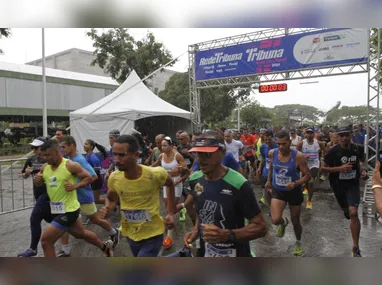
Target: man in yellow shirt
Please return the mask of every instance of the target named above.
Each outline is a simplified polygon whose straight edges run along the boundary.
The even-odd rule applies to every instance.
[[[108,181],[108,191],[105,205],[100,211],[100,215],[103,219],[110,211],[116,207],[116,202],[120,201],[122,231],[122,235],[126,236],[132,252],[135,257],[156,257],[162,247],[165,225],[171,229],[174,225],[175,197],[174,184],[172,179],[163,167],[148,167],[137,163],[140,148],[137,140],[134,136],[128,135],[121,135],[113,145],[113,157],[118,170],[111,174]],[[159,194],[161,186],[167,186],[167,215],[164,221],[160,215],[160,196]]]

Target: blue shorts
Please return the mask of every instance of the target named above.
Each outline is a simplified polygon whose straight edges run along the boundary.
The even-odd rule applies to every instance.
[[[163,241],[163,235],[159,235],[148,239],[142,240],[137,242],[132,240],[129,238],[127,238],[129,244],[134,257],[157,257],[162,247]]]

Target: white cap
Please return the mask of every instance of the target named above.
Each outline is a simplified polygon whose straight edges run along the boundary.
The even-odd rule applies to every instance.
[[[32,143],[30,143],[31,146],[38,147],[42,146],[44,143],[44,141],[38,139],[34,139]]]

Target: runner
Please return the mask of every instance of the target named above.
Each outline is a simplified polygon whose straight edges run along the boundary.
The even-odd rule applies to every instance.
[[[111,249],[112,241],[107,241],[104,243],[93,233],[85,229],[78,218],[79,214],[80,205],[77,199],[77,189],[81,188],[91,183],[92,179],[89,173],[78,164],[62,157],[59,152],[59,143],[55,140],[49,140],[41,146],[41,150],[44,152],[44,156],[47,162],[43,167],[39,173],[35,175],[34,180],[37,185],[42,186],[45,182],[50,202],[50,208],[52,216],[52,222],[44,231],[41,238],[41,242],[45,257],[56,257],[55,248],[55,243],[67,232],[79,239],[83,239],[101,249],[107,258],[113,255]],[[76,178],[81,179],[79,183],[75,184]]]
[[[224,135],[225,142],[227,153],[232,153],[232,154],[237,162],[239,162],[239,159],[240,149],[243,153],[244,149],[244,146],[242,142],[237,140],[233,139],[233,131],[229,129],[230,130],[225,130]]]
[[[308,199],[306,209],[312,209],[312,200],[314,188],[314,183],[318,176],[320,168],[320,154],[324,155],[325,144],[314,139],[314,128],[309,127],[305,130],[306,138],[298,144],[297,149],[299,151],[304,155],[307,160],[308,165],[310,172],[310,179],[307,185],[307,192],[304,188],[304,194],[308,194]]]
[[[289,205],[290,213],[296,239],[295,249],[292,253],[296,256],[302,256],[304,252],[301,241],[302,231],[302,227],[300,221],[301,205],[304,201],[301,186],[310,179],[309,169],[305,157],[298,151],[290,148],[291,142],[289,132],[282,131],[277,134],[277,142],[278,148],[269,151],[269,162],[270,160],[268,179],[265,186],[267,190],[272,192],[271,209],[271,219],[273,224],[278,226],[276,233],[277,237],[282,238],[285,233],[285,229],[289,222],[287,218],[283,219],[283,213],[287,203]],[[302,173],[302,178],[300,178],[299,169]]]
[[[44,220],[48,223],[51,223],[52,219],[52,216],[50,212],[49,199],[46,190],[45,184],[39,187],[33,182],[33,194],[36,202],[32,211],[30,219],[31,241],[30,248],[22,253],[18,254],[18,257],[32,257],[38,254],[37,250],[41,235],[42,230],[41,225],[42,220]],[[22,170],[22,176],[25,180],[31,176],[33,177],[40,171],[43,165],[46,161],[43,159],[42,154],[40,147],[46,142],[46,138],[42,137],[38,137],[30,144],[33,151],[34,155],[27,160]]]
[[[162,139],[162,149],[163,153],[160,154],[157,161],[151,166],[154,167],[161,165],[168,173],[172,178],[174,183],[175,191],[175,205],[177,205],[182,195],[183,187],[183,181],[188,178],[189,172],[186,164],[183,157],[177,152],[174,152],[173,149],[174,143],[170,137],[167,136]],[[162,245],[166,248],[171,248],[173,241],[173,229],[168,229],[167,236]],[[168,205],[166,186],[163,189],[163,200],[167,209],[167,203]]]
[[[162,151],[161,150],[161,143],[163,139],[165,136],[164,134],[160,134],[155,137],[155,144],[156,146],[152,151],[149,157],[145,162],[144,164],[146,165],[150,165],[156,162],[159,156]]]
[[[359,239],[361,227],[360,221],[358,215],[358,209],[360,202],[360,179],[367,179],[367,172],[364,163],[364,153],[363,146],[358,146],[352,143],[351,142],[352,127],[348,126],[337,128],[337,133],[339,140],[339,144],[331,148],[325,157],[321,170],[329,173],[332,188],[336,197],[338,203],[342,209],[346,218],[351,220],[350,229],[352,234],[353,244],[352,257],[361,257],[361,253],[359,247]]]
[[[296,149],[299,144],[302,140],[301,136],[297,135],[296,130],[295,131],[294,129],[290,131],[291,141],[291,147],[292,149]]]
[[[239,173],[222,165],[222,159],[226,151],[224,140],[217,132],[211,131],[203,134],[196,142],[196,146],[189,151],[196,152],[201,166],[201,171],[195,172],[189,179],[192,191],[187,200],[195,204],[198,216],[197,223],[191,232],[186,234],[184,238],[184,245],[190,249],[191,245],[199,235],[201,246],[197,256],[210,257],[252,257],[249,241],[257,239],[265,236],[267,232],[267,227],[264,218],[258,205],[253,191],[247,180]],[[245,219],[249,220],[248,225],[245,225]]]
[[[60,144],[62,143],[64,139],[68,134],[67,130],[63,128],[58,128],[60,129],[57,129],[55,134],[55,138],[58,142]],[[62,149],[60,145],[60,153],[64,158],[64,154]]]
[[[273,132],[269,131],[265,131],[264,134],[264,141],[265,143],[261,145],[260,149],[260,153],[262,157],[262,160],[260,166],[257,171],[257,175],[261,177],[261,186],[263,189],[263,196],[259,201],[260,203],[265,205],[267,203],[270,207],[271,203],[271,193],[265,189],[265,185],[267,181],[268,177],[269,165],[270,161],[269,160],[269,152],[271,149],[275,149],[279,146],[274,142],[274,136]]]
[[[243,134],[240,139],[243,143],[245,147],[245,151],[244,154],[246,161],[249,161],[250,167],[249,172],[255,165],[254,166],[255,161],[253,151],[253,149],[255,142],[257,139],[258,138],[253,135],[249,134],[248,131],[244,130]]]
[[[128,135],[122,135],[116,141],[113,146],[113,154],[118,171],[114,172],[110,177],[108,183],[108,192],[105,206],[100,211],[100,217],[104,218],[110,211],[116,207],[116,202],[119,200],[121,204],[122,220],[122,235],[126,236],[132,252],[135,257],[156,257],[162,247],[165,224],[171,228],[174,224],[174,215],[175,203],[174,185],[171,175],[170,177],[163,167],[149,167],[136,163],[139,156],[139,144],[135,137]],[[159,195],[161,186],[166,186],[167,206],[167,215],[164,223],[160,215],[160,202]]]
[[[109,136],[109,142],[111,147],[109,152],[110,164],[109,168],[106,173],[105,176],[105,181],[107,180],[110,175],[115,169],[115,164],[113,159],[112,150],[113,145],[116,140],[120,135],[120,134],[119,130],[113,129],[115,130],[110,131]],[[106,199],[99,199],[100,204],[104,204],[105,200]],[[96,203],[98,204],[97,201]]]
[[[91,224],[94,224],[99,226],[108,232],[111,241],[113,241],[113,250],[117,245],[119,240],[118,237],[118,230],[113,228],[110,223],[106,220],[98,218],[96,206],[94,202],[94,198],[92,189],[90,185],[85,186],[77,189],[77,194],[78,200],[80,204],[80,208],[81,212],[89,218]],[[61,146],[63,150],[65,155],[72,161],[76,162],[91,175],[93,179],[93,183],[99,179],[96,173],[91,165],[87,162],[86,158],[82,155],[77,153],[77,147],[75,139],[71,136],[66,136]],[[61,250],[57,256],[60,257],[70,257],[69,233],[65,233],[61,238]],[[80,182],[78,178],[76,183]]]

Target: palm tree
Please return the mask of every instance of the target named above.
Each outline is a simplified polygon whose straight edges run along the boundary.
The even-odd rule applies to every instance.
[[[10,37],[11,33],[11,29],[9,28],[0,28],[0,40],[3,37],[7,38]],[[0,48],[0,55],[4,53],[3,52]]]

